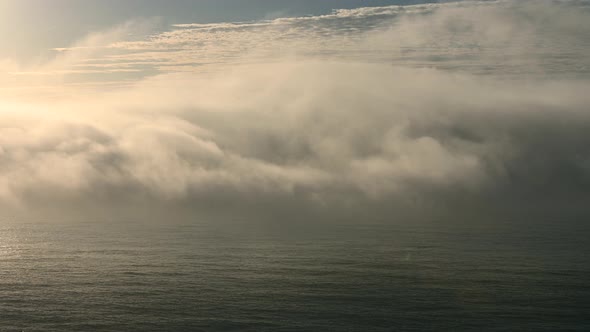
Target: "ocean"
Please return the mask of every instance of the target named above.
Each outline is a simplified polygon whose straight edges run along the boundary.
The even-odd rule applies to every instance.
[[[298,226],[293,224],[196,222],[189,224],[162,223],[89,223],[67,224],[43,223],[3,223],[0,229],[0,331],[425,331],[460,330],[525,331],[590,331],[590,261],[588,257],[590,228],[583,225],[565,227],[557,223],[530,227],[511,225],[402,225],[339,224]]]

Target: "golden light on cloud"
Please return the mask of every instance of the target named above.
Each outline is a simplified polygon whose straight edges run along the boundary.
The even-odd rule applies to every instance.
[[[589,101],[582,91],[589,85],[577,77],[587,61],[577,35],[570,34],[574,21],[580,29],[590,29],[583,13],[569,7],[543,4],[524,6],[502,1],[363,8],[339,11],[325,16],[275,19],[256,22],[176,25],[163,32],[153,32],[145,38],[130,40],[128,36],[151,30],[149,22],[129,23],[89,35],[70,47],[60,49],[51,60],[34,65],[22,65],[9,60],[2,61],[1,85],[2,111],[4,178],[0,184],[6,206],[83,204],[87,208],[133,201],[180,205],[179,210],[233,202],[237,205],[274,201],[314,210],[344,204],[385,204],[393,199],[401,210],[414,210],[406,193],[429,201],[427,192],[462,196],[494,195],[508,188],[504,167],[521,167],[514,153],[535,153],[532,141],[515,139],[532,121],[548,127],[544,119],[552,114],[583,124],[581,108]],[[540,23],[533,16],[549,11],[554,13],[552,23]],[[516,112],[513,127],[506,127],[507,111]],[[558,60],[566,46],[570,62]],[[543,164],[568,163],[567,157]],[[566,193],[580,188],[562,188]],[[551,27],[552,34],[541,33]]]

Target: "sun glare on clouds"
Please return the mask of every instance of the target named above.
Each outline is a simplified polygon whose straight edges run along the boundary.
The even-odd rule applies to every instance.
[[[409,6],[377,7],[335,11],[329,15],[272,19],[253,22],[173,25],[168,31],[156,32],[150,21],[131,22],[103,32],[96,32],[69,47],[56,49],[52,60],[28,66],[4,59],[0,64],[2,108],[0,115],[0,204],[7,215],[56,217],[90,211],[131,217],[174,208],[177,218],[233,210],[254,214],[287,215],[294,211],[342,216],[394,210],[398,215],[438,214],[463,205],[462,212],[482,208],[507,214],[548,199],[538,194],[539,186],[548,187],[555,196],[554,206],[573,205],[572,212],[585,209],[568,198],[588,196],[588,141],[585,134],[590,118],[586,113],[588,80],[588,2],[481,1]]]

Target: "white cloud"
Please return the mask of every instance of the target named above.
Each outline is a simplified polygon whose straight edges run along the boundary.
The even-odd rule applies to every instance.
[[[451,209],[499,208],[513,211],[551,200],[558,211],[564,204],[590,195],[590,175],[587,131],[590,125],[588,75],[578,69],[585,65],[583,31],[588,28],[587,13],[568,2],[558,4],[502,1],[368,8],[340,11],[320,17],[276,19],[262,22],[230,24],[184,25],[139,42],[114,42],[125,34],[125,29],[77,45],[95,45],[81,52],[74,48],[51,64],[37,68],[40,72],[99,71],[111,72],[143,65],[158,67],[160,74],[136,78],[132,83],[105,93],[91,78],[89,87],[44,81],[54,94],[52,99],[37,97],[44,90],[32,87],[20,94],[8,91],[0,110],[0,202],[5,215],[38,216],[50,212],[60,217],[104,210],[134,218],[144,211],[170,211],[171,218],[203,211],[264,214],[319,211],[325,215],[363,211],[382,217],[393,211],[400,214]],[[195,63],[202,63],[199,74],[176,71],[182,67],[193,69]],[[544,18],[548,13],[559,14],[549,23]],[[10,65],[12,71],[27,71]],[[393,60],[387,52],[396,50]]]

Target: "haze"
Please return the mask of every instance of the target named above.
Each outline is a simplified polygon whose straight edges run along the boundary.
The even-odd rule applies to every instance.
[[[140,13],[101,13],[93,16],[97,27],[70,19],[62,23],[73,29],[67,34],[40,33],[46,40],[26,39],[26,29],[3,28],[3,36],[13,36],[3,47],[5,55],[0,61],[0,202],[2,218],[20,220],[91,220],[193,219],[208,216],[287,220],[311,217],[328,222],[346,219],[397,222],[413,220],[466,219],[479,215],[507,218],[532,215],[541,218],[588,216],[586,203],[590,190],[589,83],[589,1],[469,1],[398,6],[395,2],[344,3],[349,9],[329,11],[337,2],[321,5],[304,2],[282,9],[263,2],[237,8],[235,2],[192,2],[194,14],[182,16],[184,1],[157,19],[153,2],[147,2]],[[62,17],[61,2],[3,1],[2,6],[32,13],[37,27]],[[72,6],[73,15],[82,21],[93,7]],[[103,9],[97,1],[84,2]]]

